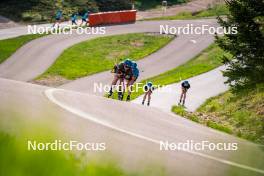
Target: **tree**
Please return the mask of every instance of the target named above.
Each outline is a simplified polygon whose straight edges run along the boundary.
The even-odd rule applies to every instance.
[[[264,35],[263,28],[264,6],[264,0],[225,0],[230,12],[226,19],[218,17],[218,20],[221,26],[226,28],[231,27],[237,27],[237,34],[228,34],[223,37],[216,37],[218,45],[223,49],[233,55],[233,58],[231,59],[224,58],[224,62],[228,65],[228,69],[224,72],[224,76],[228,77],[227,83],[236,88],[248,86],[254,86],[259,83],[264,83]]]
[[[64,0],[65,4],[67,3],[71,5],[70,6],[77,8],[79,12],[83,13],[87,11],[88,10],[92,12],[98,12],[98,8],[96,2],[93,0]]]

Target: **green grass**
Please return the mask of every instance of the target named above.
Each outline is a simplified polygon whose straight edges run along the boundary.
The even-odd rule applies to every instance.
[[[187,112],[184,108],[185,107],[179,106],[173,106],[171,111],[178,115],[182,117],[186,118],[195,122],[203,124],[211,128],[227,133],[232,134],[233,132],[231,128],[229,126],[218,123],[212,120],[204,119],[200,116],[202,115],[198,113]]]
[[[27,150],[27,140],[35,140],[42,143],[50,142],[54,142],[54,140],[49,140],[45,137],[41,136],[33,138],[23,134],[18,136],[11,135],[5,132],[0,131],[0,175],[17,176],[17,175],[22,176],[47,176],[94,176],[145,176],[150,174],[154,172],[158,175],[164,176],[167,174],[162,167],[150,168],[143,169],[142,171],[128,171],[121,168],[117,160],[112,158],[112,156],[102,156],[92,157],[88,154],[84,152],[78,154],[72,151],[63,151],[65,150],[57,151],[48,150],[44,151],[32,151]],[[38,134],[41,132],[39,130],[35,132]]]
[[[26,35],[13,38],[2,40],[0,40],[0,63],[4,62],[7,58],[11,56],[14,52],[28,42],[29,42],[37,38],[44,36],[45,35],[33,34],[31,35]]]
[[[54,176],[61,175],[65,176],[76,175],[82,176],[87,175],[101,176],[102,175],[117,176],[126,175],[123,170],[113,163],[112,162],[100,164],[101,163],[85,163],[84,158],[77,157],[73,154],[67,152],[61,151],[27,151],[27,142],[23,143],[19,140],[14,137],[9,135],[5,133],[0,133],[0,154],[1,156],[0,161],[0,165],[1,175],[5,175],[14,176],[18,175],[23,176],[28,176],[45,175]]]
[[[217,130],[222,131],[226,133],[232,134],[232,130],[228,127],[217,123],[209,120],[205,123],[208,123],[206,124],[209,128],[210,127]]]
[[[176,113],[177,114],[181,116],[186,116],[186,112],[187,113],[184,108],[183,106],[173,106],[171,111]]]
[[[227,6],[224,4],[220,4],[210,8],[209,8],[206,10],[201,11],[196,13],[186,12],[182,12],[176,15],[172,16],[167,16],[154,18],[146,19],[144,20],[180,20],[197,19],[209,17],[213,17],[218,16],[227,15],[229,11],[228,10]]]
[[[263,109],[264,103],[264,85],[260,84],[257,88],[249,88],[240,91],[236,93],[229,91],[216,97],[214,97],[206,101],[198,110],[198,112],[211,118],[210,120],[214,123],[218,125],[232,127],[230,132],[237,136],[256,142],[264,144],[264,107]]]
[[[235,135],[242,138],[258,143],[264,144],[264,92],[264,84],[260,84],[255,88],[246,88],[237,92],[231,91],[231,90],[217,96],[209,99],[195,112],[188,112],[181,106],[172,106],[172,112],[190,120],[203,124],[209,127],[226,133]]]
[[[206,9],[208,10],[201,11],[196,14],[193,15],[198,18],[205,17],[220,16],[224,15],[228,15],[229,13],[229,11],[226,5],[224,4],[218,4],[220,5],[216,5],[211,8]]]
[[[123,160],[127,158],[122,156],[116,150],[112,150],[112,143],[108,141],[107,133],[103,136],[90,134],[83,136],[81,132],[86,129],[86,125],[82,125],[84,121],[80,121],[73,124],[66,120],[61,122],[63,115],[59,112],[42,104],[34,114],[30,114],[31,110],[26,108],[29,106],[17,105],[17,99],[9,98],[1,102],[0,111],[0,176],[21,176],[145,176],[156,175],[163,176],[167,175],[167,171],[162,161],[158,160],[152,160],[144,158],[144,156],[138,158],[138,160],[143,161],[138,164],[139,168],[133,168],[124,167]],[[83,143],[105,143],[106,151],[88,151],[84,150],[80,151],[75,150],[75,146],[72,150],[42,150],[40,151],[28,150],[28,140],[40,143],[52,143],[56,140],[61,140],[61,143],[76,141]],[[128,164],[135,166],[133,160],[130,164],[128,160]]]
[[[53,65],[42,75],[37,79],[39,80],[54,76],[59,76],[69,80],[72,80],[100,72],[112,69],[114,64],[120,61],[125,58],[131,58],[135,60],[141,59],[147,56],[163,47],[170,42],[174,38],[171,36],[165,35],[138,33],[136,34],[128,34],[113,36],[104,37],[98,38],[80,43],[71,47],[63,52]]]
[[[212,120],[204,119],[202,118],[205,118],[200,116],[202,115],[196,112],[194,113],[186,111],[182,106],[173,106],[172,108],[172,112],[182,117],[186,118],[195,122],[203,124],[211,128],[227,133],[231,134],[233,133],[232,130],[229,126],[218,123]]]
[[[221,59],[224,54],[229,58],[229,54],[227,54],[215,44],[212,44],[206,49],[200,53],[200,54],[184,64],[177,67],[160,75],[142,81],[141,83],[145,84],[147,81],[151,81],[155,85],[163,86],[182,81],[189,78],[209,71],[221,65],[222,65],[222,59]],[[131,99],[135,99],[136,98],[144,93],[142,89],[139,89],[139,91],[135,92],[131,95]]]

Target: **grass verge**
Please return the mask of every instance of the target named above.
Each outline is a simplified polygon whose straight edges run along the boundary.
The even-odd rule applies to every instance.
[[[40,37],[44,36],[45,35],[35,34],[25,35],[13,38],[2,40],[0,40],[0,64],[6,60],[9,57],[17,50],[24,45],[29,42]]]
[[[222,65],[222,59],[221,59],[224,54],[229,58],[229,54],[227,54],[215,44],[212,44],[206,49],[200,53],[200,54],[184,64],[177,67],[160,75],[141,81],[142,84],[144,84],[148,81],[151,81],[155,85],[163,86],[168,85],[174,83],[176,83],[189,78],[209,71],[221,65]],[[139,89],[139,91],[135,92],[131,95],[131,99],[135,99],[136,98],[144,93],[142,89]],[[115,99],[118,97],[114,96],[113,98]]]
[[[65,115],[53,108],[51,108],[45,103],[40,103],[33,109],[28,103],[33,101],[24,99],[15,99],[11,97],[1,99],[0,114],[0,174],[2,176],[83,176],[145,176],[156,175],[163,176],[168,175],[163,162],[157,159],[151,160],[144,156],[139,155],[126,163],[121,162],[128,158],[119,153],[109,137],[112,134],[100,131],[100,134],[92,133],[92,129],[86,128],[90,125],[85,124],[85,120],[75,120],[70,116]],[[132,147],[119,145],[123,152]],[[134,167],[137,160],[144,162],[139,162],[138,167]],[[133,168],[129,168],[127,164],[132,164]],[[139,153],[145,149],[138,149]],[[37,144],[37,150],[33,149]],[[105,150],[101,147],[105,145]],[[82,143],[83,145],[77,144]]]
[[[82,176],[132,176],[142,176],[151,175],[152,172],[157,172],[158,175],[165,176],[167,171],[161,166],[157,165],[156,167],[144,168],[140,171],[128,170],[122,168],[118,159],[109,152],[102,152],[99,154],[93,154],[96,152],[82,150],[82,151],[59,149],[60,144],[62,144],[69,143],[69,140],[65,140],[65,137],[59,137],[54,133],[50,131],[50,127],[44,126],[43,123],[39,129],[34,126],[23,126],[15,125],[19,128],[18,132],[14,132],[14,130],[8,130],[4,128],[0,130],[0,171],[1,175],[16,176],[18,175],[23,176],[49,175],[50,176],[71,176],[75,175]],[[28,144],[28,140],[32,143],[29,148]],[[56,143],[56,139],[60,143]],[[32,149],[36,146],[36,150]],[[18,134],[12,134],[14,133],[20,133]]]
[[[186,12],[182,12],[176,15],[172,16],[156,17],[157,18],[144,19],[148,21],[151,20],[182,20],[193,19],[197,19],[211,17],[226,15],[229,13],[227,6],[224,4],[219,4],[205,10],[196,13]]]
[[[133,34],[128,34],[113,36],[104,37],[98,38],[80,43],[71,47],[63,52],[53,65],[42,75],[35,80],[38,82],[43,83],[47,85],[53,85],[57,81],[52,78],[58,77],[67,80],[72,80],[100,72],[112,69],[113,65],[117,62],[121,61],[125,58],[132,58],[135,60],[141,59],[155,52],[170,42],[174,37],[169,35],[162,35],[154,33],[137,33]]]
[[[4,175],[8,175],[12,176],[19,175],[23,176],[44,175],[62,175],[66,176],[73,175],[95,175],[93,176],[106,175],[112,176],[121,175],[128,175],[114,163],[110,162],[106,164],[107,163],[101,163],[90,162],[89,164],[85,162],[84,158],[78,157],[74,155],[69,152],[61,151],[28,151],[27,148],[26,141],[23,142],[15,137],[5,133],[1,132],[0,135],[0,155],[1,153],[0,165],[1,173]]]
[[[177,106],[172,108],[172,111],[191,120],[195,119],[196,122],[201,123],[210,127],[227,133],[232,134],[245,139],[258,143],[264,144],[264,84],[260,84],[255,88],[248,88],[235,93],[231,91],[228,91],[218,96],[208,99],[197,111],[193,113],[186,112],[182,109],[183,110],[178,110],[182,108]]]

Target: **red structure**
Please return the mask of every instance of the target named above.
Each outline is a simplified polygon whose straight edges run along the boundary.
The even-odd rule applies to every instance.
[[[89,16],[89,26],[95,26],[107,24],[115,24],[130,23],[134,23],[136,20],[136,10],[127,10],[125,11],[121,11],[107,12],[91,14]]]

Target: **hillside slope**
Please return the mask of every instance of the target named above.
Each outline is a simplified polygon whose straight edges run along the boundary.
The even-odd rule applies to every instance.
[[[189,119],[221,131],[238,136],[239,137],[259,143],[264,144],[264,85],[260,84],[257,88],[245,89],[236,94],[231,91],[228,91],[220,95],[207,100],[197,111],[198,112],[190,113],[186,112],[178,106],[173,107],[172,111]]]

